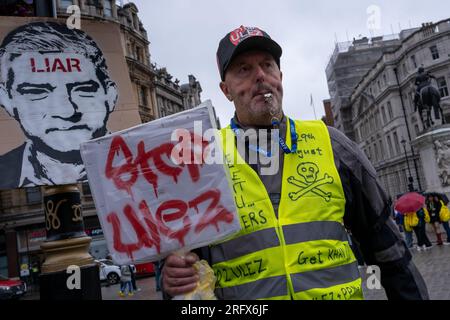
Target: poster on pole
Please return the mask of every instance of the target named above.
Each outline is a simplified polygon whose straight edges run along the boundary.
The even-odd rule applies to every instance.
[[[197,108],[160,119],[81,144],[81,153],[87,172],[99,219],[113,260],[119,264],[156,261],[175,251],[189,250],[222,240],[239,231],[240,225],[221,151],[217,144],[217,132],[211,102],[207,101]]]
[[[120,27],[116,23],[84,20],[80,29],[72,29],[67,26],[64,19],[5,17],[1,17],[0,34],[0,190],[28,187],[71,184],[86,180],[86,174],[79,150],[81,143],[120,130],[134,126],[141,123],[139,112],[123,50]]]

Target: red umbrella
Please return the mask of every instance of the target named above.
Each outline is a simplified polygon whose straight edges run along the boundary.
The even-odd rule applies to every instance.
[[[425,197],[416,192],[410,192],[403,195],[396,201],[394,209],[399,212],[403,214],[410,212],[415,212],[417,211],[424,206],[425,202]]]

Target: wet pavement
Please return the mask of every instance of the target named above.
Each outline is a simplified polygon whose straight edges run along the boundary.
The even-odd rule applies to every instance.
[[[437,246],[435,241],[431,249],[424,251],[417,251],[415,248],[411,249],[413,260],[425,280],[428,290],[430,298],[434,300],[450,300],[450,246]],[[155,277],[153,276],[137,279],[137,285],[138,289],[133,296],[120,297],[119,292],[119,284],[109,285],[102,283],[102,296],[103,300],[161,300],[161,292],[156,292]],[[363,280],[363,289],[365,300],[386,300],[384,289],[376,290],[377,289],[368,290],[366,283],[367,275],[365,267],[360,270]],[[30,288],[31,290],[21,299],[28,300],[34,300],[39,299],[39,294],[38,290]],[[434,235],[429,235],[430,240],[434,241]]]
[[[105,286],[107,285],[102,285],[102,296],[103,300],[162,300],[161,292],[156,292],[156,287],[155,276],[150,276],[152,277],[148,277],[137,279],[136,284],[138,290],[134,292],[133,296],[128,296],[121,297],[119,294],[120,288],[120,284]]]
[[[410,250],[413,256],[413,260],[424,279],[429,293],[430,299],[435,300],[450,300],[450,246],[439,246],[435,245],[430,249],[425,251],[417,251],[414,247]],[[366,281],[363,281],[367,278],[366,269],[362,269],[363,282],[364,288],[363,287],[364,295],[366,300],[387,300],[384,289],[378,290],[367,290]]]

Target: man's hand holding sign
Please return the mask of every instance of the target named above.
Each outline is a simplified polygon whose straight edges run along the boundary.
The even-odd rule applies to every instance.
[[[223,161],[212,161],[213,155],[221,157],[220,151],[205,133],[213,128],[212,107],[209,103],[198,108],[90,141],[82,145],[81,151],[103,230],[108,243],[108,247],[115,262],[121,264],[128,264],[132,262],[153,261],[163,258],[174,252],[184,252],[222,240],[240,230],[240,226]],[[193,264],[199,259],[192,254],[178,256],[178,263]],[[201,271],[204,265],[196,264]],[[194,274],[187,277],[198,277]]]

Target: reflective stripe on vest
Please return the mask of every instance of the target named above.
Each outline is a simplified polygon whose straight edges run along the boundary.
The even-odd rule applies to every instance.
[[[318,240],[334,240],[347,241],[347,237],[345,231],[343,227],[340,223],[333,221],[316,221],[312,222],[308,222],[304,223],[294,224],[283,226],[283,232],[286,245],[292,244],[311,241]]]
[[[282,188],[277,218],[266,190],[260,179],[250,166],[246,164],[237,150],[233,134],[229,128],[222,129],[222,139],[227,166],[230,174],[230,183],[240,218],[242,231],[230,240],[211,246],[211,254],[212,266],[217,277],[216,293],[219,298],[230,299],[355,299],[362,298],[361,281],[354,256],[349,244],[343,221],[345,198],[339,175],[336,169],[328,130],[322,122],[316,121],[295,122],[298,135],[298,150],[296,154],[285,154],[282,178]],[[291,146],[289,127],[287,128],[286,143]]]
[[[280,245],[280,243],[275,228],[256,231],[228,241],[218,246],[211,247],[211,255],[216,263],[237,258],[251,253]],[[317,221],[313,222],[284,226],[283,229],[284,238],[287,245],[298,243],[324,239],[346,241],[347,237],[343,229],[342,225],[336,222],[328,221]]]
[[[288,295],[288,289],[286,275],[265,278],[248,283],[231,287],[220,288],[216,290],[216,295],[219,297],[226,297],[226,299],[241,300],[246,300],[267,299],[267,295],[270,294],[271,297],[284,297]]]
[[[352,263],[348,263],[350,264],[342,265],[337,267],[300,273],[291,275],[292,280],[294,289],[296,292],[305,291],[318,288],[326,288],[331,286],[338,285],[344,283],[351,282],[359,278],[359,271],[357,267]]]

